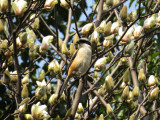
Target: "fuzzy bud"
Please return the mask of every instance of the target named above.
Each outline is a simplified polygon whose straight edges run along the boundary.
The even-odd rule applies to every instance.
[[[157,87],[153,89],[150,94],[150,101],[153,101],[157,99],[158,97],[159,92],[159,88]]]
[[[143,84],[145,82],[146,78],[144,71],[144,69],[140,69],[138,76],[138,80],[142,82]]]
[[[99,120],[104,120],[104,117],[102,113],[99,118]]]
[[[102,84],[98,90],[98,93],[102,96],[104,96],[105,92],[103,85]]]
[[[130,78],[129,77],[129,69],[127,69],[124,74],[123,77],[123,82],[128,83]]]
[[[0,48],[5,50],[6,49],[8,48],[8,40],[3,40],[0,46]]]
[[[113,78],[109,75],[108,75],[105,80],[105,84],[104,84],[106,91],[111,91],[109,90],[113,89],[114,85]]]
[[[107,110],[107,114],[110,115],[114,114],[113,113],[113,110],[111,106],[109,105],[111,104],[107,104],[106,106]]]
[[[51,106],[55,104],[56,101],[58,96],[57,94],[52,94],[49,99],[48,101]]]
[[[84,107],[83,109],[82,103],[79,103],[77,110],[77,114],[78,113],[80,114],[84,112]]]
[[[128,57],[132,55],[134,47],[135,47],[135,43],[136,42],[132,41],[125,47],[125,56],[129,56]]]
[[[127,102],[130,103],[133,101],[133,92],[129,91],[129,96],[128,94]]]
[[[45,77],[45,71],[42,69],[40,72],[38,79],[40,81],[42,81]]]
[[[27,84],[24,84],[22,90],[21,94],[22,98],[27,98],[29,96],[28,87],[27,89]]]
[[[61,52],[64,54],[68,55],[69,51],[65,43],[63,43],[62,46]]]
[[[74,37],[73,44],[76,45],[79,39],[79,37],[77,33],[76,33]]]
[[[41,98],[46,94],[46,87],[40,87],[42,88],[38,87],[35,91],[35,94],[36,98],[40,99]]]
[[[38,17],[36,18],[35,19],[36,15],[37,14],[33,14],[30,16],[30,20],[32,20],[33,18],[34,21],[31,25],[32,28],[36,30],[39,29],[39,18]]]
[[[8,0],[1,0],[0,3],[0,9],[2,12],[6,12],[8,9]]]
[[[99,73],[96,71],[94,71],[93,76],[94,78],[98,78],[99,77]]]
[[[25,75],[22,80],[22,84],[28,84],[29,82],[29,73]]]
[[[118,19],[118,21],[113,23],[111,26],[111,33],[113,34],[114,33],[118,33],[119,29],[119,28],[121,25],[120,21]]]
[[[135,115],[133,113],[129,118],[129,120],[134,120]]]
[[[25,114],[24,117],[26,120],[34,120],[31,114]]]
[[[13,71],[15,72],[10,72],[10,77],[11,75],[10,79],[11,77],[11,82],[15,83],[19,80],[18,79],[17,71]]]
[[[37,120],[42,119],[44,119],[47,118],[45,119],[50,118],[50,116],[47,111],[47,106],[45,105],[41,105],[39,101],[37,104],[33,104],[31,108],[31,113],[33,118]]]
[[[95,64],[94,67],[96,71],[100,71],[104,69],[106,64],[106,57],[101,57],[103,58],[98,59]]]
[[[106,48],[108,48],[113,44],[114,34],[111,35],[106,37],[105,38],[103,42],[103,46]]]
[[[81,34],[84,35],[88,35],[91,30],[93,30],[94,24],[93,23],[89,23],[87,24],[82,27]]]
[[[157,78],[153,75],[151,75],[148,80],[148,84],[150,87],[156,85],[158,81],[157,82]]]
[[[3,76],[3,82],[8,85],[9,85],[10,81],[11,81],[10,74],[8,70],[8,68],[4,71]]]
[[[119,2],[119,0],[113,0],[113,6],[117,5]]]
[[[113,4],[113,0],[106,0],[106,4],[109,6],[112,6]]]
[[[73,56],[73,54],[74,54],[76,50],[73,43],[71,43],[70,46],[70,55]]]
[[[124,5],[122,9],[121,10],[119,15],[122,21],[125,22],[127,21],[127,5]]]
[[[106,25],[106,21],[104,20],[100,23],[99,28],[100,29],[99,32],[102,33],[103,33]]]
[[[34,44],[36,40],[37,37],[36,36],[33,30],[31,30],[28,28],[26,29],[27,35],[27,42],[30,49],[33,45],[34,47]]]
[[[25,104],[20,105],[18,109],[19,112],[23,114],[27,111],[28,108],[27,103],[23,103]]]
[[[53,41],[53,36],[49,35],[47,36],[45,36],[42,41],[42,43],[40,47],[40,52],[46,52],[49,48],[50,43]]]
[[[27,41],[27,32],[24,32],[19,34],[19,38],[22,44],[25,44]]]
[[[99,40],[99,34],[97,30],[94,30],[94,31],[91,36],[91,43],[94,47],[95,46],[98,44]]]
[[[143,27],[141,26],[137,26],[135,29],[134,33],[133,33],[135,38],[136,38],[140,37],[143,33]]]
[[[144,21],[144,26],[143,24],[144,29],[150,29],[154,27],[156,23],[156,18],[154,13],[152,16],[148,18]]]
[[[44,7],[45,8],[48,10],[52,10],[57,3],[58,5],[58,0],[46,0]]]
[[[126,86],[126,82],[125,84],[124,80],[120,86],[121,89],[124,89]]]
[[[134,87],[133,91],[133,95],[135,99],[138,98],[139,94],[139,87],[135,86],[137,87]]]
[[[27,9],[27,2],[24,0],[14,0],[16,1],[12,2],[12,7],[14,11],[15,14],[19,16],[22,16]]]
[[[60,0],[60,6],[65,7],[63,8],[68,8],[69,6],[69,4],[65,1],[67,0]]]
[[[123,91],[122,96],[122,97],[125,101],[128,97],[129,95],[129,88],[130,87],[126,86]]]
[[[37,50],[39,46],[40,45],[37,44],[33,45],[33,46],[29,48],[29,56],[31,60],[35,60],[34,59],[37,54]]]
[[[106,24],[104,24],[104,34],[105,36],[110,34],[111,32],[111,26],[112,22],[110,21]]]

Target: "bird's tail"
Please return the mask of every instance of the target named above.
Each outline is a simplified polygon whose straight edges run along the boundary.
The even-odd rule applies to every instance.
[[[67,85],[68,81],[69,81],[70,77],[67,76],[59,92],[59,93],[58,97],[59,99]]]

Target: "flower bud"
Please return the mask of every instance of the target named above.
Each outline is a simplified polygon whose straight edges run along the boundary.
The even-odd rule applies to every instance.
[[[125,101],[128,97],[129,95],[129,88],[130,87],[126,86],[123,91],[122,96],[122,97]]]
[[[143,27],[141,26],[137,26],[135,29],[134,34],[135,39],[136,38],[140,37],[143,33]]]
[[[8,70],[8,68],[4,71],[3,76],[3,82],[8,85],[9,85],[10,81],[11,81],[10,74]]]
[[[35,60],[33,59],[35,58],[37,54],[37,50],[39,46],[40,45],[37,44],[33,45],[33,46],[29,48],[29,56],[31,60]]]
[[[129,56],[128,57],[132,55],[135,44],[134,40],[133,42],[132,40],[125,48],[125,56]]]
[[[12,7],[14,11],[15,14],[19,16],[22,16],[27,9],[27,2],[24,0],[14,0],[16,1],[12,2]]]
[[[137,99],[139,95],[139,87],[135,86],[133,90],[133,95],[135,99]]]
[[[109,75],[108,75],[105,80],[105,84],[104,85],[107,92],[111,90],[112,88],[113,90],[114,85],[113,78]]]
[[[143,24],[144,29],[150,29],[154,27],[156,23],[156,21],[155,14],[152,15],[152,16],[148,18],[144,21],[144,26]]]
[[[132,11],[127,17],[127,22],[132,22],[137,19],[138,15],[137,17],[137,12],[136,11]]]
[[[144,69],[140,69],[138,76],[138,80],[142,82],[143,84],[145,82],[146,78],[144,71]]]
[[[65,1],[67,0],[60,0],[60,6],[65,7],[63,8],[68,8],[69,6],[69,4]]]
[[[111,32],[111,26],[112,22],[110,20],[108,23],[104,25],[104,34],[105,36],[110,34]]]
[[[145,74],[146,72],[145,73],[146,67],[146,61],[144,59],[140,60],[140,61],[137,68],[138,72],[140,69],[143,69]]]
[[[15,72],[10,72],[10,74],[11,82],[15,83],[19,80],[18,79],[17,71],[13,71]]]
[[[66,101],[67,99],[67,97],[64,92],[63,92],[60,98],[60,100],[62,100]]]
[[[112,6],[113,4],[113,0],[106,0],[106,4],[109,6]]]
[[[130,78],[129,77],[129,69],[127,69],[124,74],[123,77],[123,82],[128,83]]]
[[[120,60],[122,64],[128,63],[127,62],[127,58],[126,57],[122,57]]]
[[[62,39],[58,38],[59,49],[62,49],[62,45],[63,43]]]
[[[108,48],[113,44],[114,34],[111,35],[106,37],[105,38],[103,42],[103,46],[106,48]]]
[[[0,19],[0,32],[3,32],[4,30],[4,23],[2,19]],[[9,0],[7,0],[7,1],[8,1]]]
[[[54,105],[57,99],[58,95],[56,94],[52,94],[49,99],[48,101],[50,106]]]
[[[118,19],[118,21],[113,23],[111,26],[111,33],[113,34],[114,33],[118,33],[119,29],[119,28],[121,25],[120,21]]]
[[[94,78],[98,78],[99,77],[99,73],[96,71],[94,71],[93,76]]]
[[[46,87],[45,88],[44,86],[40,88],[39,86],[35,91],[35,94],[36,98],[40,99],[42,97],[46,94]]]
[[[76,33],[74,37],[73,44],[76,45],[79,39],[79,37],[77,33]]]
[[[104,120],[104,117],[102,113],[99,118],[99,120]]]
[[[42,69],[40,72],[38,79],[40,81],[42,81],[45,77],[45,71]]]
[[[3,48],[4,50],[8,48],[8,40],[3,40],[0,46],[2,50]]]
[[[50,43],[53,41],[53,36],[49,35],[47,36],[45,36],[42,41],[42,43],[40,47],[40,52],[46,52],[49,48]]]
[[[150,94],[150,101],[153,101],[157,99],[158,97],[159,92],[159,88],[157,87],[153,89]]]
[[[21,96],[23,98],[27,98],[29,96],[28,87],[27,89],[27,84],[24,84],[22,89]]]
[[[64,54],[68,55],[69,51],[65,43],[63,43],[62,46],[61,52]]]
[[[23,103],[25,104],[20,105],[18,109],[19,112],[23,114],[27,111],[28,105],[27,107],[27,103]]]
[[[74,120],[75,119],[76,120],[80,120],[81,119],[81,115],[76,112]]]
[[[41,105],[39,101],[37,104],[33,104],[31,108],[31,113],[33,118],[37,120],[41,119],[45,119],[46,117],[46,119],[50,118],[50,116],[47,111],[47,106],[45,105]]]
[[[124,5],[122,9],[121,10],[119,15],[122,21],[125,22],[127,21],[127,5]]]
[[[119,2],[119,0],[113,0],[113,6],[117,5]]]
[[[106,21],[104,20],[100,23],[99,28],[100,30],[99,31],[100,33],[104,33],[104,30],[106,25]]]
[[[104,69],[106,64],[106,57],[101,57],[103,58],[98,59],[95,64],[94,67],[96,71],[100,71]]]
[[[70,46],[70,55],[73,56],[73,54],[74,54],[76,50],[73,43],[71,43]]]
[[[25,75],[22,80],[22,84],[28,84],[29,82],[29,73]]]
[[[31,114],[25,114],[24,117],[26,120],[33,120],[33,118]]]
[[[52,89],[51,83],[48,83],[47,88],[47,94],[50,94]]]
[[[27,41],[27,32],[24,32],[19,34],[19,38],[22,44],[25,44]]]
[[[124,89],[126,87],[126,83],[123,81],[120,87],[122,89]]]
[[[91,36],[91,43],[94,47],[95,46],[98,44],[99,40],[99,34],[96,29],[95,31],[94,29],[94,31]]]
[[[93,23],[89,23],[87,24],[82,27],[81,34],[84,35],[88,35],[91,30],[93,30],[94,24]]]
[[[43,103],[47,101],[47,94],[45,93],[40,99],[40,101],[44,102]]]
[[[38,17],[36,18],[35,19],[36,15],[37,14],[33,14],[30,16],[30,20],[34,20],[34,21],[31,25],[32,28],[36,30],[39,29],[39,18]]]
[[[148,80],[148,84],[150,87],[156,85],[158,81],[157,82],[157,78],[153,75],[151,75]]]
[[[102,84],[98,90],[98,93],[102,96],[104,96],[105,92],[103,85]]]
[[[52,10],[57,3],[58,5],[58,0],[46,0],[44,7],[48,10]]]
[[[133,92],[129,91],[129,95],[127,99],[127,102],[130,103],[132,102],[133,98]]]
[[[129,118],[129,120],[134,120],[135,115],[133,113]]]
[[[0,3],[0,9],[2,12],[6,12],[8,9],[8,0],[1,0]]]
[[[107,114],[110,115],[112,115],[113,111],[112,106],[111,108],[110,104],[107,104],[106,106],[107,110]]]
[[[77,114],[78,113],[80,114],[84,112],[84,107],[83,109],[82,103],[79,103],[77,110]]]
[[[59,74],[61,73],[61,69],[59,63],[58,64],[57,60],[53,60],[54,64],[54,73]]]
[[[30,49],[33,45],[34,47],[34,44],[37,38],[33,30],[31,30],[28,28],[27,30],[26,28],[27,36],[27,42]]]

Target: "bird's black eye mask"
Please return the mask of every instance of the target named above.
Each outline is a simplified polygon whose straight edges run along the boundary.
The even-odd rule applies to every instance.
[[[91,46],[91,43],[89,41],[85,40],[80,40],[76,42],[78,43],[76,44],[80,44],[83,43],[87,44]]]

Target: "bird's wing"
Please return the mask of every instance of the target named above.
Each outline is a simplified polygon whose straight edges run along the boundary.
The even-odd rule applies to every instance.
[[[68,70],[71,65],[76,56],[79,49],[77,49],[74,53],[71,58],[70,63],[68,67]]]

